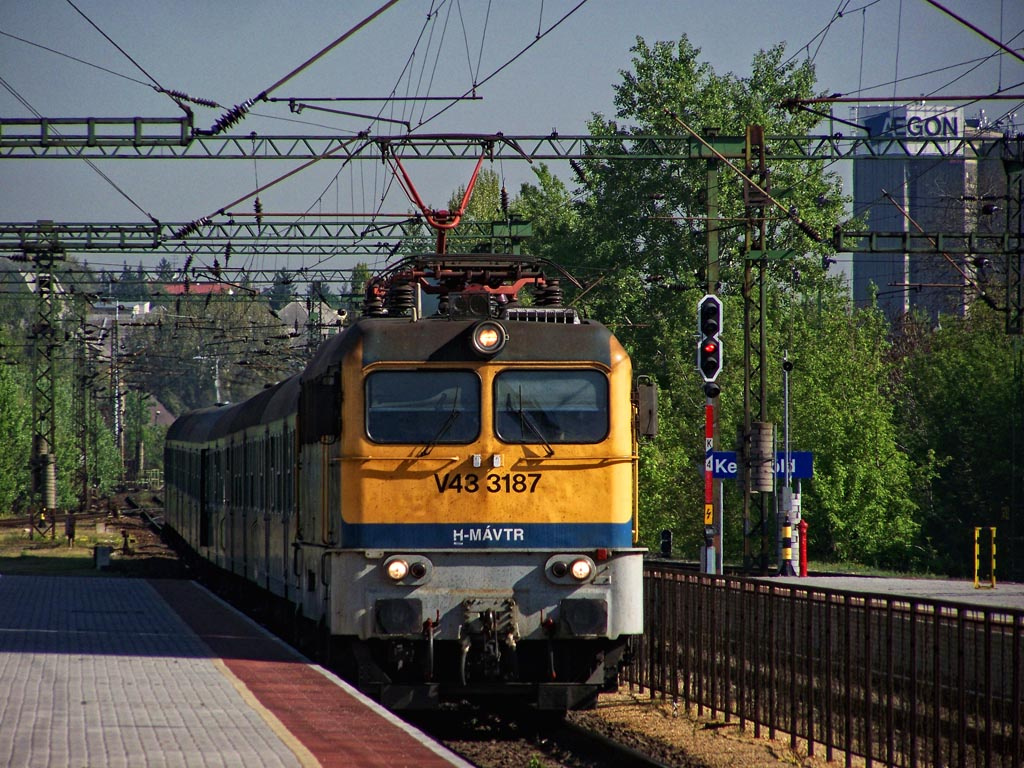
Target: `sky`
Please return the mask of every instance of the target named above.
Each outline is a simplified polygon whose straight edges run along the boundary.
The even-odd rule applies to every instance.
[[[820,91],[889,99],[928,94],[955,96],[1024,92],[1024,64],[982,37],[925,0],[636,0],[401,0],[336,47],[270,92],[275,98],[380,97],[393,93],[452,97],[476,89],[477,99],[458,102],[437,115],[446,102],[400,102],[384,114],[409,121],[416,133],[584,134],[593,112],[614,117],[613,88],[631,67],[630,48],[639,36],[649,44],[686,36],[718,74],[748,75],[754,53],[782,42],[791,56],[815,61]],[[386,3],[382,0],[175,0],[0,0],[0,117],[178,117],[182,111],[152,83],[228,106],[238,104],[272,87]],[[165,222],[188,222],[216,211],[300,164],[294,160],[237,161],[108,159],[94,163],[103,175],[78,159],[0,159],[0,222],[146,222],[148,215]],[[337,161],[322,161],[261,193],[263,211],[407,211],[411,207],[381,163],[365,161],[341,169]],[[286,102],[258,103],[231,135],[339,135],[400,133],[399,124],[309,110],[292,115]],[[1024,0],[945,0],[940,4],[996,38],[1024,48]],[[408,162],[407,168],[426,204],[443,208],[453,191],[470,180],[472,160]],[[491,164],[512,192],[533,176],[525,161]],[[1017,131],[1024,125],[1024,99],[983,104],[990,120],[1018,110]],[[372,102],[328,102],[327,108],[372,113],[381,106]],[[223,110],[194,106],[197,127],[209,128]],[[968,105],[965,114],[974,117],[982,105]]]

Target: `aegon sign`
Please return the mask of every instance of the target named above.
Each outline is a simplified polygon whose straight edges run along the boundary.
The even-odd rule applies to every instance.
[[[926,142],[925,146],[915,148],[914,155],[927,155],[962,151],[957,146],[957,140],[963,136],[965,124],[962,107],[930,105],[916,105],[895,107],[879,105],[860,106],[855,112],[855,119],[865,127],[871,139],[883,141],[895,139],[920,140]],[[896,154],[905,154],[899,147],[887,148],[883,146],[881,151]],[[927,143],[934,140],[934,145]]]
[[[947,116],[930,116],[926,117],[916,116],[889,116],[883,123],[881,132],[876,134],[870,120],[872,135],[891,136],[932,137],[936,138],[955,137],[960,135],[958,118]]]

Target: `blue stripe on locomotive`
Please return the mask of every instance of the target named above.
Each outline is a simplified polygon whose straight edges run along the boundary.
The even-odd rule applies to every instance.
[[[631,522],[615,523],[538,524],[533,523],[485,524],[466,523],[422,524],[352,524],[342,522],[342,544],[343,548],[408,549],[449,549],[453,548],[488,549],[510,548],[515,549],[559,549],[628,548],[633,547]]]

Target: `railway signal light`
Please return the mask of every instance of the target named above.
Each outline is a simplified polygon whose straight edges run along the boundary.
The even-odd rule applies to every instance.
[[[713,382],[719,375],[722,365],[722,353],[720,335],[722,324],[722,302],[714,295],[705,295],[698,304],[698,324],[699,338],[697,352],[697,367],[702,377],[705,382]]]
[[[670,529],[661,530],[660,547],[660,554],[664,557],[672,557],[673,539],[673,533]]]

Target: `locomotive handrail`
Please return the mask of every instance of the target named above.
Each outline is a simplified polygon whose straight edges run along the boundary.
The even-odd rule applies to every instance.
[[[638,459],[638,455],[620,455],[598,456],[588,455],[590,456],[545,456],[523,457],[518,459],[510,466],[515,466],[520,463],[539,462],[547,463],[556,462],[591,463],[613,463],[630,462]]]
[[[342,456],[340,457],[334,457],[329,460],[333,463],[343,461],[376,461],[381,460],[404,461],[440,461],[444,463],[451,463],[463,460],[457,456],[355,456]]]
[[[516,459],[510,464],[509,468],[525,465],[560,463],[573,465],[588,464],[606,465],[610,464],[632,462],[638,460],[638,455],[624,455],[592,456],[544,456],[522,457]],[[330,463],[381,461],[412,462],[433,461],[445,464],[458,463],[465,460],[462,456],[385,456],[359,455],[350,456],[333,457],[329,459]]]

